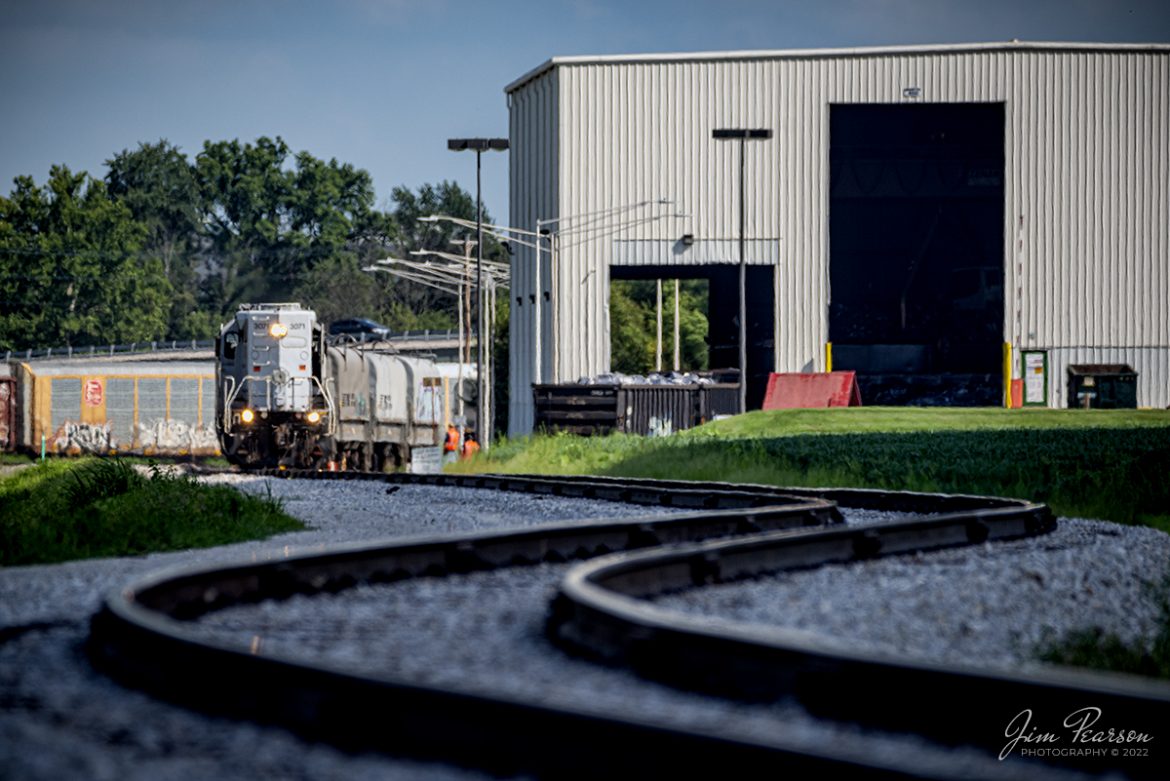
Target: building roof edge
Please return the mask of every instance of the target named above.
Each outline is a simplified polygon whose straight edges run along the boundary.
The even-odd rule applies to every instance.
[[[599,64],[666,63],[676,62],[757,59],[793,59],[941,53],[945,54],[993,51],[1089,51],[1170,53],[1170,43],[1035,42],[1013,40],[1004,42],[880,46],[864,47],[803,49],[725,51],[604,55],[555,56],[509,83],[504,89],[505,94],[510,94],[559,66]]]

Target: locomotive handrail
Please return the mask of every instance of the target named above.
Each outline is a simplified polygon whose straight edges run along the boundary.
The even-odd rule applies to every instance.
[[[239,389],[235,387],[236,385],[235,377],[230,375],[225,378],[224,386],[225,386],[224,396],[225,400],[223,407],[223,415],[222,426],[225,433],[232,433],[231,416],[231,408]]]
[[[225,382],[223,418],[222,422],[224,433],[231,434],[233,430],[231,411],[236,398],[243,387],[243,382],[257,382],[263,380],[266,385],[266,401],[271,408],[271,384],[269,377],[260,378],[247,376],[238,384],[235,377],[227,376]],[[327,408],[328,427],[325,433],[330,436],[336,432],[336,407],[330,394],[318,377],[310,375],[309,379],[315,384],[325,400]]]
[[[328,436],[332,436],[336,431],[336,421],[337,417],[336,408],[333,400],[326,387],[316,375],[312,375],[311,379],[317,386],[325,400],[327,408],[328,428],[325,433]]]

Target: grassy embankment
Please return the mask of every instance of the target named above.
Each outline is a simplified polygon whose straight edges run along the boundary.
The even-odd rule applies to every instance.
[[[1048,503],[1058,514],[1143,524],[1170,530],[1170,411],[1011,410],[934,408],[848,408],[757,412],[718,421],[664,439],[620,435],[590,438],[552,435],[499,443],[488,455],[452,468],[459,471],[494,471],[515,473],[590,474],[741,482],[799,486],[840,486],[1020,497]]]
[[[146,476],[124,461],[85,459],[81,460],[52,460],[16,471],[0,479],[0,566],[55,562],[94,557],[139,555],[154,552],[206,547],[266,537],[281,532],[303,529],[303,524],[285,514],[277,500],[247,496],[229,487],[201,485],[188,477],[154,469]]]
[[[669,438],[540,436],[502,443],[487,454],[452,470],[555,474],[589,474],[741,482],[799,486],[841,486],[1006,496],[1047,502],[1059,515],[1100,518],[1126,523],[1146,524],[1170,532],[1170,411],[1015,410],[912,408],[858,408],[756,412],[720,421]],[[1170,603],[1163,610],[1162,629],[1149,647],[1127,646],[1116,637],[1093,632],[1079,633],[1037,649],[1037,656],[1057,663],[1170,678]],[[1165,573],[1149,573],[1151,584],[1167,603],[1170,585]]]

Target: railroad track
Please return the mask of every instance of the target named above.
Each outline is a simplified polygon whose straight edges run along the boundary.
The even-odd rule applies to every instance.
[[[914,774],[916,769],[792,746],[783,741],[730,738],[577,709],[549,707],[307,664],[200,637],[191,620],[221,608],[302,594],[334,593],[354,586],[594,558],[570,570],[549,613],[549,637],[575,652],[634,667],[639,673],[679,686],[737,699],[763,700],[794,696],[811,710],[834,718],[912,730],[948,743],[969,743],[1000,750],[1007,721],[1023,707],[1045,710],[1082,702],[1103,703],[1141,724],[1163,724],[1170,713],[1170,688],[1124,678],[1067,672],[1015,676],[905,662],[824,648],[777,630],[714,625],[656,608],[645,599],[661,593],[793,568],[1042,534],[1055,527],[1045,506],[1001,499],[843,490],[781,490],[758,486],[570,477],[311,474],[316,479],[373,479],[586,497],[693,510],[654,518],[552,525],[520,531],[466,534],[308,555],[277,561],[154,575],[109,595],[92,623],[88,650],[96,665],[127,684],[200,709],[284,726],[304,736],[348,748],[443,760],[503,773],[593,777],[604,774],[721,773],[737,767],[803,773],[837,770],[876,777]],[[842,527],[836,505],[938,515],[860,530]],[[977,705],[964,714],[955,702]]]

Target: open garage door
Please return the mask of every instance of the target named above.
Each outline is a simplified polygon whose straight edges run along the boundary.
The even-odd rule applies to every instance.
[[[611,283],[665,279],[704,280],[707,294],[705,305],[700,308],[706,322],[704,366],[684,365],[683,369],[737,370],[739,357],[738,294],[738,265],[728,263],[661,266],[631,266],[611,265],[610,270]],[[760,409],[770,373],[774,370],[774,326],[775,301],[772,265],[749,265],[746,278],[747,336],[747,408]],[[611,298],[611,328],[615,328],[613,307]],[[648,372],[652,358],[647,357],[643,362]],[[644,332],[652,326],[647,322],[640,326]]]
[[[831,106],[830,280],[831,284],[830,334],[834,368],[856,370],[865,404],[942,404],[968,406],[998,405],[1002,398],[1002,354],[1004,306],[1003,209],[1004,104],[840,105]]]

